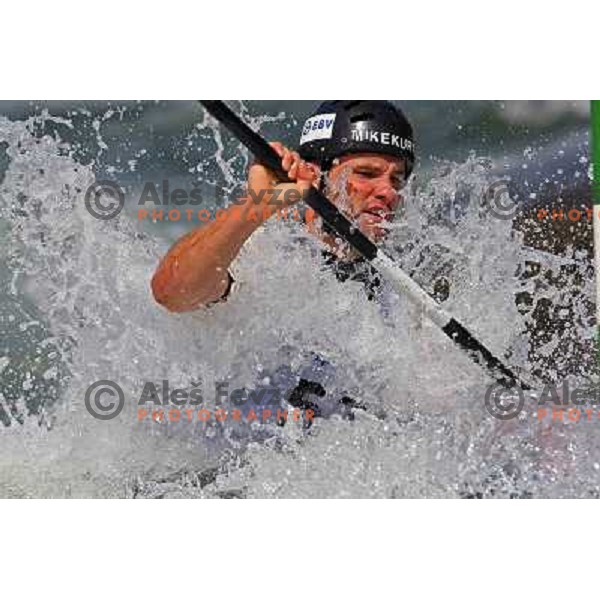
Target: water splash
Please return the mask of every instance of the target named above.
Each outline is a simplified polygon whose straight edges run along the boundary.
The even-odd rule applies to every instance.
[[[271,221],[251,238],[233,267],[237,289],[227,303],[186,315],[170,315],[154,303],[149,290],[149,278],[168,245],[145,235],[124,215],[113,221],[96,221],[86,212],[82,196],[94,180],[93,165],[80,165],[64,141],[38,133],[40,119],[16,122],[0,119],[0,141],[8,160],[0,187],[1,253],[9,259],[2,273],[2,325],[8,341],[1,350],[3,427],[0,431],[0,496],[270,497],[279,496],[338,497],[592,495],[599,489],[590,426],[544,428],[530,419],[500,427],[483,409],[486,378],[450,341],[402,299],[384,291],[381,305],[367,300],[360,282],[339,283],[323,265],[317,246],[297,224]],[[510,221],[491,221],[483,202],[490,175],[486,163],[473,157],[462,164],[446,164],[427,181],[414,183],[406,192],[405,219],[392,233],[386,247],[420,284],[438,297],[500,356],[506,354],[519,369],[552,375],[530,351],[529,313],[519,309],[514,296],[525,292],[539,303],[539,280],[521,276],[527,261],[542,265],[541,273],[566,267],[576,274],[589,267],[583,256],[557,257],[526,248]],[[228,380],[232,388],[251,386],[279,367],[301,368],[308,352],[318,353],[334,365],[336,385],[357,395],[371,409],[351,422],[336,416],[320,420],[306,433],[291,424],[274,432],[268,442],[239,445],[213,424],[136,422],[137,400],[145,382],[168,379],[173,387],[188,387],[200,378],[209,392],[218,381]],[[123,412],[110,422],[95,421],[86,411],[83,400],[87,386],[100,379],[115,380],[128,398]],[[592,338],[587,304],[592,292],[584,279],[573,308],[578,317],[570,331],[553,332],[547,351],[575,337]],[[199,125],[217,146],[214,155],[229,190],[240,189],[242,169],[228,158],[217,128],[207,120]],[[542,292],[549,302],[566,304],[568,289],[548,283]],[[214,409],[215,401],[208,392],[204,406]]]

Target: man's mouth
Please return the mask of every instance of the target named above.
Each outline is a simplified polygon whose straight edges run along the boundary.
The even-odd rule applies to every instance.
[[[385,209],[372,208],[370,209],[366,209],[362,211],[362,214],[367,215],[369,218],[378,222],[387,221],[391,221],[392,215],[390,211]]]

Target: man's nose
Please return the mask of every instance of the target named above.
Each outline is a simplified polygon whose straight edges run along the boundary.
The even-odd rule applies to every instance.
[[[387,181],[383,181],[378,184],[374,191],[375,198],[379,200],[384,202],[390,209],[395,209],[399,201],[399,194],[391,182]]]

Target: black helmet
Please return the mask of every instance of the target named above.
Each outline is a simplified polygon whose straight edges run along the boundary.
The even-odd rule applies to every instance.
[[[373,152],[391,155],[406,159],[407,179],[412,171],[415,159],[412,127],[400,109],[386,101],[371,101],[367,100],[343,101],[324,101],[306,122],[302,132],[298,152],[303,159],[317,164],[326,171],[330,168],[335,158],[348,154],[364,152]]]

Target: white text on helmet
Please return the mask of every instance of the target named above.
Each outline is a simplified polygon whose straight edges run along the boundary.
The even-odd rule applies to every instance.
[[[354,141],[374,143],[382,145],[390,145],[413,153],[413,142],[410,140],[388,132],[383,132],[360,128],[360,129],[352,129],[352,140]]]

